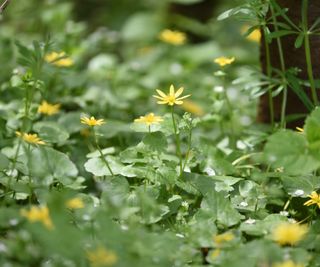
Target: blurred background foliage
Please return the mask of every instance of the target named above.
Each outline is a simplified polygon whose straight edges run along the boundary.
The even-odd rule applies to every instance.
[[[227,9],[249,1],[219,0],[79,0],[75,1],[35,0],[21,1],[13,0],[0,18],[0,146],[0,191],[3,201],[0,211],[0,258],[0,266],[37,266],[89,266],[88,257],[85,253],[102,245],[115,252],[120,260],[114,266],[173,266],[178,267],[211,265],[246,267],[265,266],[293,255],[300,262],[306,262],[309,255],[306,248],[318,250],[317,235],[311,235],[301,248],[280,248],[269,237],[274,225],[292,216],[301,220],[305,218],[306,209],[294,201],[286,215],[279,214],[289,197],[303,197],[319,186],[317,181],[310,182],[307,175],[299,180],[284,175],[277,164],[274,170],[264,164],[260,149],[269,135],[253,123],[256,116],[256,100],[262,92],[258,57],[259,43],[244,36],[247,29],[257,22],[247,19],[242,23],[231,20],[217,21],[217,16]],[[182,144],[181,149],[188,159],[184,174],[178,177],[172,122],[167,107],[157,105],[153,96],[157,87],[167,92],[171,83],[177,88],[184,85],[186,94],[192,94],[180,108],[175,109]],[[56,230],[50,232],[38,222],[25,222],[18,210],[32,204],[47,204]],[[107,123],[98,128],[99,143],[117,176],[113,178],[102,163],[91,133],[79,120],[84,113],[105,119]],[[301,141],[293,156],[300,156],[306,140],[296,132],[272,139],[266,150],[267,155],[281,158],[283,151],[277,140],[289,140],[288,149],[297,138]],[[148,133],[148,128],[132,123],[134,119],[149,112],[163,115],[163,123],[155,126],[158,132]],[[179,47],[160,41],[159,34],[165,29],[175,29],[187,34],[187,42]],[[14,132],[22,130],[28,132],[36,132],[50,145],[42,147],[22,145]],[[75,63],[67,67],[57,66],[44,60],[50,51],[64,52]],[[42,100],[61,105],[60,112],[51,117],[36,112]],[[218,234],[231,231],[233,240],[221,248],[212,238]],[[75,196],[80,197],[85,208],[77,210],[66,210],[65,202]],[[220,56],[235,57],[234,63],[223,69],[213,61]],[[218,259],[207,253],[213,247],[223,250]],[[294,174],[304,174],[307,170],[291,166]],[[312,156],[306,154],[298,160],[303,163]],[[312,161],[307,171],[320,163]],[[313,232],[319,232],[319,226],[315,225]],[[248,251],[253,255],[248,259]]]

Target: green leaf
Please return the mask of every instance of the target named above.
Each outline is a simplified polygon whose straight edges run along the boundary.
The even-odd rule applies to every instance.
[[[111,174],[105,162],[99,157],[95,158],[92,158],[87,161],[84,165],[86,171],[91,173],[96,176],[110,176]],[[106,159],[114,175],[121,174],[121,173],[125,166],[111,158],[112,157],[107,157]]]
[[[39,134],[44,141],[52,143],[62,143],[66,141],[69,137],[69,133],[67,131],[63,126],[58,123],[49,121],[45,121],[41,122],[38,122],[34,124],[34,130],[39,133]]]
[[[70,177],[77,177],[78,171],[75,165],[69,158],[67,155],[54,149],[49,147],[41,146],[32,149],[28,156],[26,152],[18,157],[18,162],[17,166],[23,173],[27,175],[31,175],[40,178],[44,178],[50,175],[58,179],[65,176]]]
[[[103,138],[111,138],[118,135],[123,132],[127,133],[130,132],[130,124],[125,123],[120,121],[111,120],[107,120],[107,123],[104,124],[97,129],[97,133],[102,135]]]
[[[284,189],[291,195],[295,197],[299,196],[300,197],[305,197],[311,193],[312,191],[316,191],[320,186],[320,181],[319,177],[313,176],[309,177],[309,176],[305,177],[303,176],[294,177],[288,176],[282,176],[281,179],[283,183]]]
[[[295,41],[295,48],[300,48],[302,46],[304,39],[305,35],[303,32],[299,34]]]
[[[165,152],[167,148],[167,140],[164,134],[160,132],[153,132],[155,133],[150,133],[145,136],[142,141],[145,145],[150,147],[153,150],[155,150],[159,152]]]
[[[1,153],[0,154],[0,171],[2,171],[6,169],[9,165],[10,161],[9,160],[6,156]]]
[[[286,130],[277,132],[269,137],[264,149],[265,157],[265,161],[270,164],[275,168],[282,168],[283,166],[285,172],[289,174],[296,175],[306,174],[311,172],[317,169],[320,165],[320,161],[316,159],[310,154],[307,141],[304,135],[292,131]]]
[[[254,220],[252,219],[244,221],[240,226],[240,231],[244,232],[249,235],[256,236],[262,236],[267,234],[271,232],[273,228],[281,222],[284,222],[288,220],[285,216],[277,214],[272,214],[267,216],[264,220]]]
[[[307,139],[309,143],[309,147],[313,155],[319,160],[320,160],[320,154],[319,150],[320,146],[320,109],[316,108],[308,117],[306,120],[304,128],[306,136]]]
[[[272,33],[268,34],[268,38],[271,38],[272,39],[281,37],[292,34],[296,33],[294,31],[284,30],[278,30],[280,31],[270,32]]]
[[[298,96],[305,106],[310,111],[315,107],[309,97],[303,89],[300,81],[295,75],[290,72],[288,72],[286,76],[290,86],[297,96]]]
[[[225,193],[221,192],[216,192],[212,190],[212,191],[207,194],[204,198],[201,204],[201,208],[209,213],[210,213],[211,217],[221,224],[228,227],[238,224],[243,217],[238,211],[233,208],[230,201]]]
[[[59,118],[58,123],[64,127],[69,133],[70,134],[78,132],[82,129],[83,129],[83,124],[80,123],[81,113],[79,112],[70,112],[66,114],[65,114]]]

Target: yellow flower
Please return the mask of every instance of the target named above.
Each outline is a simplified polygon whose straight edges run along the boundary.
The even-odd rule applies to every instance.
[[[277,263],[272,265],[274,267],[302,267],[306,266],[302,264],[297,264],[290,260],[286,260],[288,261],[285,261],[281,263]]]
[[[21,214],[22,216],[27,218],[30,222],[40,222],[44,224],[49,230],[53,229],[53,225],[49,214],[49,210],[47,206],[32,206],[29,211],[28,211],[24,209],[21,210]]]
[[[32,144],[36,144],[43,145],[46,143],[40,139],[37,134],[22,133],[18,131],[16,131],[16,135],[21,138],[26,142]]]
[[[184,102],[183,100],[182,108],[186,111],[198,116],[202,116],[204,115],[204,111],[201,106],[198,105],[194,102],[190,100],[185,100]]]
[[[155,116],[154,113],[150,113],[145,116],[140,116],[140,118],[134,120],[134,122],[137,122],[144,123],[149,126],[152,124],[156,124],[163,121],[163,119],[159,116]]]
[[[87,253],[87,257],[89,261],[91,266],[94,267],[112,266],[113,265],[117,262],[118,259],[116,254],[112,251],[110,251],[101,246],[96,249],[97,250],[89,251]]]
[[[73,198],[67,201],[66,204],[67,208],[72,209],[79,209],[84,208],[84,204],[81,198],[77,197],[76,197],[74,198]]]
[[[167,104],[171,106],[176,105],[174,104],[181,105],[183,104],[182,98],[183,100],[191,95],[182,96],[184,97],[178,97],[183,93],[184,89],[185,88],[181,87],[175,92],[174,86],[172,85],[171,84],[169,94],[166,95],[165,93],[160,90],[156,90],[159,95],[159,96],[154,95],[154,97],[160,100],[160,101],[156,102],[159,104]]]
[[[279,244],[282,245],[294,245],[296,244],[303,239],[305,235],[308,231],[308,229],[306,225],[302,225],[295,223],[281,223],[274,229],[272,233],[273,239],[275,241]]]
[[[214,61],[214,62],[222,67],[224,67],[224,66],[232,64],[235,61],[235,57],[228,58],[226,57],[218,57],[220,58],[216,58]]]
[[[61,105],[59,104],[50,104],[46,101],[42,101],[41,105],[38,108],[38,113],[46,114],[46,115],[50,116],[55,114],[58,113]]]
[[[95,119],[95,117],[91,116],[90,118],[86,117],[82,117],[81,119],[81,123],[84,124],[88,125],[89,126],[100,126],[105,123],[104,120],[105,119]]]
[[[314,204],[318,205],[319,209],[320,207],[320,195],[318,194],[314,191],[311,193],[312,194],[307,196],[311,199],[307,201],[304,204],[304,205],[309,206]]]
[[[45,61],[54,65],[61,67],[67,67],[72,66],[74,62],[73,61],[71,58],[66,56],[65,52],[59,52],[61,53],[54,52],[48,53],[50,54],[45,55]]]
[[[296,127],[296,130],[301,133],[304,133],[304,129],[300,127]]]
[[[174,45],[183,45],[186,41],[186,34],[182,32],[178,31],[174,31],[167,29],[166,29],[162,31],[159,36],[159,39],[164,42],[167,43]]]
[[[214,236],[213,239],[214,243],[218,246],[219,246],[225,242],[227,242],[232,240],[236,237],[230,232],[228,232],[218,235]]]
[[[260,42],[261,38],[261,31],[258,29],[253,30],[248,36],[246,36],[247,41],[248,40],[254,42]],[[242,34],[245,34],[248,30],[251,27],[248,25],[244,25],[241,29]]]

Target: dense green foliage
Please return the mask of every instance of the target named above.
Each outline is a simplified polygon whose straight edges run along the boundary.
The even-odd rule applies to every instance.
[[[272,88],[275,95],[286,89],[278,77],[272,79],[260,73],[256,29],[266,27],[264,23],[269,1],[243,1],[244,5],[224,13],[217,19],[217,15],[236,4],[233,0],[218,7],[212,19],[205,23],[169,12],[168,6],[172,1],[188,5],[202,0],[157,1],[145,0],[133,5],[133,1],[110,1],[106,14],[101,10],[87,22],[75,20],[73,1],[12,1],[1,17],[0,41],[1,72],[0,81],[0,265],[7,267],[69,267],[73,266],[160,267],[214,266],[231,267],[283,267],[320,266],[320,226],[319,215],[320,199],[315,192],[320,188],[319,170],[320,164],[320,112],[308,98],[304,101],[313,110],[306,120],[303,132],[283,129],[284,120],[278,125],[260,125],[255,122],[257,98]],[[185,87],[181,96],[192,95],[171,105],[158,105],[155,95],[166,99],[171,84],[177,89]],[[175,35],[165,42],[159,35],[166,28],[179,29],[182,40]],[[145,124],[146,117],[134,120],[150,113],[160,116],[159,123]],[[303,82],[288,74],[284,84],[296,83],[298,88]],[[277,226],[285,225],[296,227],[288,234]],[[280,37],[279,31],[268,34],[269,40]],[[228,17],[244,15],[247,22]],[[193,35],[201,36],[202,42],[192,42]],[[229,62],[223,67],[221,56],[229,57]],[[83,9],[79,17],[85,19]],[[165,97],[155,90],[164,91]],[[304,205],[311,198],[314,202]]]

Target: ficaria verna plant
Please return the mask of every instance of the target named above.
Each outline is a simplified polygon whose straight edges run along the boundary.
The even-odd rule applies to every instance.
[[[320,2],[308,0],[295,1],[277,0],[208,1],[204,0],[154,1],[73,1],[4,1],[0,2],[1,31],[0,36],[0,162],[0,266],[79,267],[198,267],[202,266],[271,267],[318,267],[319,263],[320,153],[319,67],[318,62]]]

